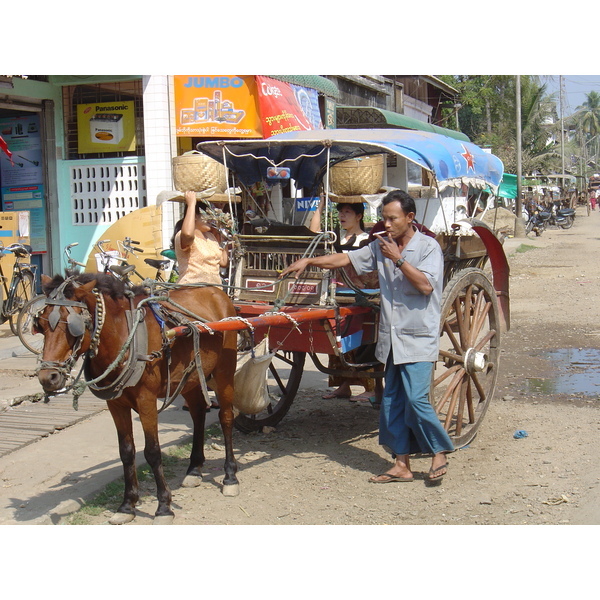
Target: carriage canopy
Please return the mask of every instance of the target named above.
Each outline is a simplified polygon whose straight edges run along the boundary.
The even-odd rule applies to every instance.
[[[289,167],[291,176],[299,187],[310,189],[321,180],[325,173],[327,164],[332,165],[340,161],[364,155],[386,153],[401,156],[415,163],[433,174],[439,188],[468,186],[482,189],[489,187],[495,194],[502,179],[503,163],[495,156],[472,143],[429,132],[394,129],[329,129],[283,133],[264,140],[252,140],[204,142],[198,144],[197,149],[231,168],[245,185],[251,185],[265,179],[268,167]]]

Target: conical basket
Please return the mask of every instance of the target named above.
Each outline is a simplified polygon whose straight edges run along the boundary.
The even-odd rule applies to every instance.
[[[331,168],[329,180],[330,190],[333,194],[340,196],[352,196],[364,194],[376,194],[380,189],[383,183],[384,167],[384,155],[380,154],[354,158],[338,163]]]
[[[172,161],[174,186],[176,190],[182,192],[190,191],[201,192],[215,187],[215,193],[224,193],[227,188],[227,184],[225,167],[217,161],[203,154],[196,151],[191,151],[180,156],[174,157]]]

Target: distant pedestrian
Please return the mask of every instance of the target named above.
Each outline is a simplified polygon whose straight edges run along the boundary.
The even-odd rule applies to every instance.
[[[590,195],[590,199],[591,209],[594,210],[595,210],[596,204],[596,197],[597,191],[591,191]]]

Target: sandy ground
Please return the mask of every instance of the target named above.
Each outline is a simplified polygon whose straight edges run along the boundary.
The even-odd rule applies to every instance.
[[[511,330],[503,336],[500,373],[496,393],[479,433],[470,445],[449,455],[449,472],[440,487],[426,487],[423,480],[431,459],[419,456],[411,460],[416,479],[413,483],[374,485],[367,481],[372,474],[384,472],[391,463],[377,441],[378,412],[362,403],[320,399],[323,390],[302,386],[290,411],[274,432],[245,435],[236,431],[234,443],[239,464],[240,496],[228,499],[220,493],[224,452],[219,438],[208,439],[204,484],[192,489],[179,487],[188,462],[183,457],[168,468],[176,515],[175,524],[288,525],[469,525],[600,524],[600,477],[597,442],[600,428],[600,390],[594,380],[598,362],[581,360],[580,353],[600,354],[600,327],[597,323],[600,269],[596,252],[600,235],[600,214],[596,212],[587,217],[582,210],[570,230],[548,230],[539,238],[505,241],[511,267]],[[135,525],[150,524],[156,506],[152,481],[145,483]],[[558,383],[575,372],[592,378],[574,391],[562,392]],[[571,349],[560,370],[545,352]],[[112,513],[108,511],[96,517],[84,517],[87,524],[104,524]],[[526,430],[527,438],[514,439],[516,430]],[[522,243],[531,247],[525,252],[515,251]]]
[[[297,400],[274,432],[246,435],[236,432],[234,443],[239,462],[240,496],[232,498],[221,495],[224,453],[218,436],[208,439],[204,483],[195,489],[180,487],[187,461],[178,457],[167,467],[177,525],[234,525],[238,527],[131,527],[151,524],[155,506],[153,482],[144,482],[136,521],[124,527],[2,528],[13,559],[4,584],[46,594],[49,581],[57,582],[66,598],[79,597],[83,588],[92,599],[113,593],[116,581],[122,590],[174,593],[174,587],[191,572],[203,592],[237,597],[240,584],[264,598],[327,597],[362,600],[389,587],[395,593],[413,591],[423,598],[459,598],[486,590],[499,597],[516,595],[537,598],[587,597],[594,582],[596,556],[591,545],[595,528],[573,526],[600,524],[600,481],[598,439],[600,428],[600,327],[597,322],[600,272],[597,250],[600,237],[600,211],[587,216],[581,210],[572,230],[548,230],[538,239],[506,239],[505,247],[511,266],[512,329],[503,336],[501,365],[496,394],[478,434],[469,446],[449,456],[450,471],[439,488],[426,487],[422,478],[430,459],[414,458],[415,483],[372,485],[367,477],[385,471],[390,463],[377,441],[378,413],[370,407],[344,400],[322,400],[326,377],[307,368]],[[60,523],[106,524],[116,505],[96,517],[78,514],[64,517]],[[58,485],[50,472],[37,493],[43,499]],[[190,419],[184,412],[171,416],[182,428]],[[35,468],[22,464],[23,481]],[[148,568],[149,562],[162,564],[156,574]],[[526,430],[527,438],[514,439],[516,430]],[[116,442],[110,463],[119,459]],[[89,452],[101,445],[90,438]],[[515,252],[520,245],[533,246],[525,252]],[[550,358],[556,350],[561,358],[557,363]],[[174,553],[164,562],[159,554]],[[477,527],[473,525],[506,525],[502,527]],[[35,577],[31,577],[32,559],[35,563]]]

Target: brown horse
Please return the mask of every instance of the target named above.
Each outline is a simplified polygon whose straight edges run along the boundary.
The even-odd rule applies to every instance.
[[[131,410],[139,414],[145,437],[144,455],[154,474],[158,500],[155,523],[172,521],[171,493],[164,476],[158,434],[158,398],[170,398],[178,392],[186,399],[193,424],[193,443],[188,470],[183,485],[189,488],[202,482],[201,468],[204,462],[204,434],[206,410],[208,403],[206,381],[210,377],[220,405],[219,417],[225,441],[226,454],[224,466],[223,494],[233,496],[238,494],[237,466],[233,453],[232,437],[233,421],[233,381],[236,364],[236,332],[219,332],[167,340],[163,329],[179,324],[178,318],[187,316],[188,320],[199,320],[185,311],[209,322],[235,316],[235,309],[228,296],[218,287],[183,287],[169,290],[167,296],[155,302],[140,288],[129,291],[116,278],[102,274],[85,273],[74,278],[42,276],[46,305],[35,321],[37,329],[44,335],[44,345],[37,371],[39,380],[47,395],[69,386],[71,369],[79,356],[84,357],[86,383],[95,395],[106,399],[117,430],[120,456],[124,467],[125,490],[123,502],[109,522],[116,525],[134,520],[136,503],[139,499]]]

